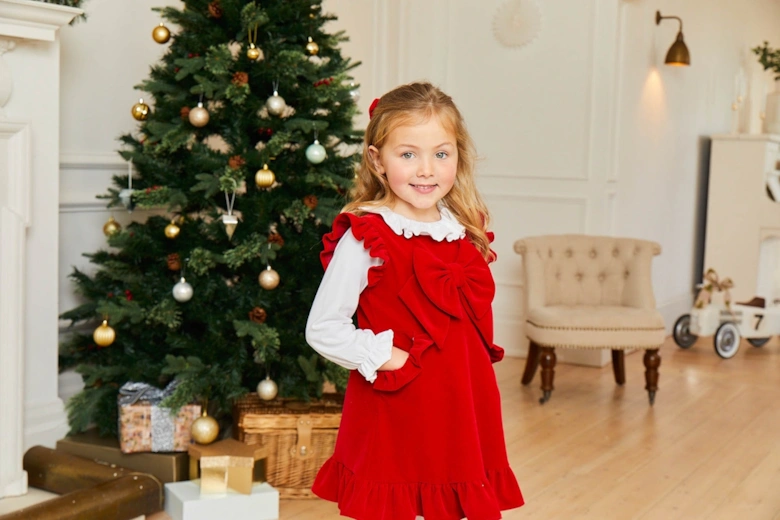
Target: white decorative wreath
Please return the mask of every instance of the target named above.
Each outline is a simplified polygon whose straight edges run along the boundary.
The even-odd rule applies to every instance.
[[[536,0],[509,0],[499,8],[494,17],[493,23],[494,35],[500,43],[508,47],[521,47],[530,43],[536,38],[541,30],[541,10]]]

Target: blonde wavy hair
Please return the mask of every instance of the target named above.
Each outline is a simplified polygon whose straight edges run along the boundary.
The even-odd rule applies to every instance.
[[[465,228],[467,236],[488,262],[493,259],[487,234],[490,217],[487,207],[476,189],[474,177],[476,150],[462,117],[452,98],[430,83],[420,82],[400,86],[383,95],[374,109],[364,137],[362,158],[351,193],[351,201],[341,211],[362,215],[361,207],[392,206],[396,198],[390,187],[386,177],[378,172],[369,154],[370,145],[381,149],[393,130],[399,127],[423,123],[436,116],[444,127],[455,137],[458,154],[456,176],[452,189],[441,201]]]

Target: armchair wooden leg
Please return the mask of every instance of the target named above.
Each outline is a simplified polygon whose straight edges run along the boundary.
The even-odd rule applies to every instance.
[[[619,385],[623,385],[625,382],[625,380],[624,350],[620,349],[612,349],[612,362],[615,381]]]
[[[658,369],[662,360],[658,354],[658,349],[649,349],[645,351],[644,360],[646,383],[646,389],[648,392],[650,405],[653,405],[656,392],[658,388],[658,382],[659,376]]]
[[[529,348],[525,368],[522,378],[522,384],[525,385],[529,384],[533,379],[539,363],[539,346],[532,341],[530,341]]]
[[[556,362],[556,355],[553,347],[540,347],[540,355],[539,355],[542,368],[541,373],[541,387],[543,395],[540,399],[540,404],[543,404],[549,400],[551,393],[553,389],[554,369]]]

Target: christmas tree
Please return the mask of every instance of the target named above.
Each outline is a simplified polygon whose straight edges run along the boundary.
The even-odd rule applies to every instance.
[[[111,218],[104,228],[110,248],[86,255],[97,268],[93,275],[77,269],[70,275],[84,303],[61,316],[73,323],[95,323],[95,334],[74,333],[61,347],[60,368],[76,367],[86,387],[68,403],[71,431],[81,431],[94,422],[104,434],[117,432],[117,389],[127,381],[145,382],[161,388],[174,379],[179,383],[162,405],[177,408],[187,402],[209,400],[211,415],[226,416],[232,399],[251,391],[264,379],[266,396],[274,394],[276,384],[280,395],[307,399],[321,395],[325,380],[343,390],[347,372],[319,357],[304,341],[305,322],[322,274],[318,257],[322,237],[343,204],[354,175],[357,147],[363,134],[352,127],[358,93],[348,72],[357,65],[340,55],[339,44],[347,40],[343,33],[328,34],[323,25],[336,18],[322,12],[319,0],[185,0],[183,9],[159,8],[162,18],[179,29],[169,29],[164,22],[151,32],[156,41],[170,48],[137,89],[148,95],[131,109],[140,122],[136,133],[122,136],[120,154],[129,164],[128,176],[115,176],[106,197],[110,207],[156,209],[158,215],[122,228]]]

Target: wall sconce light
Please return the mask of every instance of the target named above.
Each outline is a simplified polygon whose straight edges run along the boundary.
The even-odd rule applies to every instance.
[[[680,24],[680,28],[677,35],[676,40],[668,50],[665,60],[665,64],[675,66],[690,66],[690,56],[689,51],[684,41],[682,30],[682,20],[676,16],[662,16],[660,11],[656,11],[656,26],[664,19],[674,19],[678,20]]]

